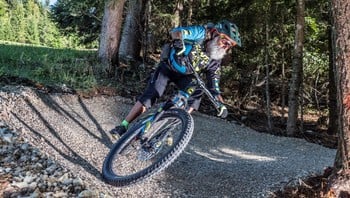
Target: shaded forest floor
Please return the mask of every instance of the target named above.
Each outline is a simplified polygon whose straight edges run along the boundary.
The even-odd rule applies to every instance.
[[[34,87],[48,93],[54,92],[73,93],[77,94],[84,98],[97,96],[100,95],[106,95],[110,96],[117,95],[134,99],[141,93],[138,89],[132,86],[125,86],[121,88],[115,88],[108,86],[101,86],[89,91],[77,91],[64,87],[44,86],[26,79],[13,77],[0,77],[0,86],[9,85],[21,85]],[[251,108],[243,108],[239,109],[228,106],[230,113],[227,120],[236,122],[239,124],[243,124],[256,130],[263,133],[268,133],[280,136],[285,136],[285,117],[284,120],[281,116],[272,116],[273,127],[269,132],[267,125],[267,118],[263,109]],[[329,197],[327,190],[327,184],[328,178],[332,171],[332,167],[325,170],[323,175],[312,176],[300,182],[299,186],[286,187],[282,190],[275,192],[271,197]],[[305,114],[303,123],[305,132],[297,135],[298,138],[303,138],[310,142],[322,145],[329,148],[336,148],[337,142],[337,138],[333,136],[328,135],[325,127],[320,127],[318,121],[318,116],[313,114]],[[209,101],[204,98],[200,110],[202,112],[211,115],[215,115],[215,111],[211,106]],[[278,111],[273,114],[278,115]]]

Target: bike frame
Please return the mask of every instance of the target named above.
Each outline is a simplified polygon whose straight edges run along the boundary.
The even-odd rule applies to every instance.
[[[169,100],[159,107],[155,113],[150,115],[143,120],[141,121],[141,125],[140,130],[141,128],[141,134],[143,134],[147,132],[153,122],[157,121],[165,111],[171,108],[175,105],[173,101],[174,100]],[[195,70],[188,57],[186,57],[185,60],[186,63],[192,71],[195,78],[199,87],[201,88],[208,97],[209,99],[213,104],[215,108],[219,113],[220,111],[220,107],[221,103],[216,99],[206,87],[205,84],[198,74]]]

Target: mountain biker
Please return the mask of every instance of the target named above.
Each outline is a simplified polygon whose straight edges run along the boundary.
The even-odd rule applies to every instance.
[[[173,81],[181,92],[187,97],[192,96],[188,100],[189,107],[187,112],[191,112],[198,109],[202,92],[201,90],[195,88],[194,76],[184,61],[186,57],[190,60],[196,71],[206,72],[207,86],[212,94],[221,104],[221,113],[227,111],[220,94],[219,85],[221,61],[230,48],[237,45],[241,47],[241,41],[237,26],[226,19],[216,24],[210,23],[206,25],[200,25],[174,28],[169,32],[172,39],[172,43],[162,48],[161,60],[158,67],[149,80],[147,88],[134,105],[120,125],[109,131],[115,138],[119,137],[125,133],[130,123],[154,104],[156,99],[162,96],[168,83]]]

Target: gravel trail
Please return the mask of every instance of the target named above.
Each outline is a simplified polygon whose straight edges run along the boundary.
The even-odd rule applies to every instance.
[[[107,132],[123,119],[133,103],[128,99],[120,97],[106,97],[102,96],[89,99],[83,99],[75,95],[65,94],[47,94],[25,87],[9,87],[0,88],[0,119],[27,139],[29,143],[49,156],[61,165],[82,179],[90,188],[103,192],[104,196],[119,197],[267,197],[270,192],[278,189],[287,184],[291,184],[308,175],[321,172],[328,166],[332,166],[335,156],[336,150],[330,149],[295,138],[279,137],[257,132],[247,127],[243,126],[214,117],[197,113],[193,114],[195,125],[194,134],[190,143],[177,160],[168,168],[153,178],[142,183],[128,187],[119,188],[108,185],[103,182],[100,175],[103,160],[113,142]]]

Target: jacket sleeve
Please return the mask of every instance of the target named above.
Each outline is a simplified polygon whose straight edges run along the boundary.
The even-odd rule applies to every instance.
[[[207,82],[207,86],[208,90],[212,93],[214,97],[218,96],[220,93],[219,83],[220,81],[220,73],[221,61],[217,60],[211,60],[211,61],[207,66],[205,71]],[[189,106],[195,109],[196,110],[198,110],[200,105],[202,94],[203,96],[204,92],[203,89],[197,88],[191,96],[188,101],[189,102]]]
[[[173,39],[181,39],[186,41],[190,41],[199,43],[203,41],[204,41],[206,35],[206,31],[204,27],[205,26],[190,26],[186,27],[178,27],[171,30],[170,33],[171,34]],[[175,36],[172,35],[177,35]],[[182,34],[179,34],[180,33]]]
[[[213,95],[214,96],[216,96],[220,94],[220,87],[219,87],[221,71],[220,72],[221,65],[221,61],[219,60],[211,60],[207,67],[206,74],[207,83],[207,87]]]

